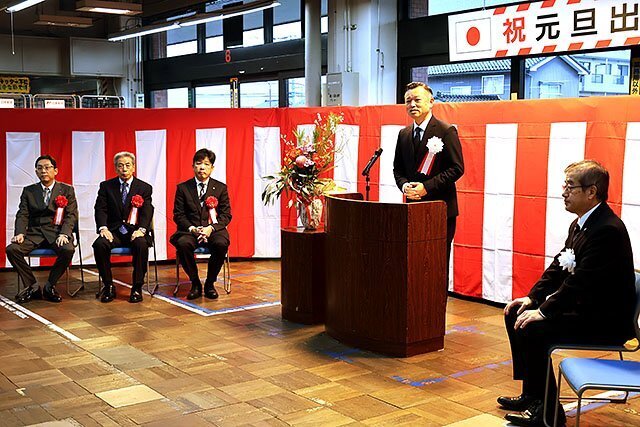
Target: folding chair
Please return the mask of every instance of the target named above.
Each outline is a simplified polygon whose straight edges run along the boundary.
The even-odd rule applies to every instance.
[[[71,264],[66,268],[66,292],[70,297],[74,297],[78,292],[84,288],[85,281],[84,280],[84,274],[80,239],[78,222],[77,221],[72,232],[74,239],[74,247],[78,248],[81,279],[81,285],[73,291],[70,290],[70,276],[69,272]],[[27,256],[29,266],[31,266],[31,258],[56,258],[57,256],[55,250],[48,248],[37,248],[30,252]],[[18,296],[22,290],[21,287],[22,280],[18,274]]]
[[[228,252],[227,253],[224,260],[222,269],[223,277],[223,286],[226,293],[230,294],[231,290],[230,269],[230,264]],[[199,246],[194,250],[194,256],[196,260],[201,259],[208,259],[211,255],[210,251],[207,247]],[[176,285],[173,292],[174,298],[178,293],[180,285],[180,269],[179,260],[176,256]]]
[[[632,346],[626,346],[626,343],[618,346],[613,345],[609,346],[605,345],[572,345],[564,344],[552,347],[549,353],[545,392],[544,407],[544,415],[545,425],[549,426],[547,422],[547,396],[551,370],[553,369],[552,359],[552,355],[555,350],[578,350],[593,351],[614,352],[618,353],[619,360],[610,360],[603,365],[609,366],[609,362],[624,362],[619,366],[626,366],[626,361],[624,361],[624,353],[636,352],[640,347],[640,327],[638,323],[640,320],[640,272],[636,271],[635,276],[636,304],[634,318],[635,338],[626,342],[635,341]],[[569,370],[577,388],[572,387],[576,394],[579,390],[578,399],[578,419],[583,392],[591,388],[588,384],[580,384],[580,377],[575,375],[575,367],[582,368],[586,366],[595,366],[599,364],[587,362],[569,362]],[[629,391],[634,391],[630,388],[618,387],[609,389],[624,391],[624,397],[619,399],[603,397],[605,398],[590,397],[585,399],[595,401],[604,401],[610,403],[626,403],[628,397]],[[561,397],[559,385],[557,402],[570,399],[569,397]],[[558,404],[556,402],[556,415],[557,417]],[[560,381],[560,371],[557,379]],[[589,360],[581,358],[574,359]],[[608,389],[604,387],[600,389]],[[554,419],[554,423],[558,420]]]
[[[152,245],[154,257],[154,263],[153,263],[155,275],[155,284],[152,290],[151,288],[150,281],[150,262],[148,257],[147,262],[146,285],[147,292],[153,297],[158,287],[157,253],[156,250],[155,236],[154,232],[153,225],[149,231],[152,241]],[[133,256],[132,248],[125,246],[111,248],[111,256]],[[98,275],[98,291],[96,294],[96,298],[99,298],[102,290],[102,284],[100,275]]]

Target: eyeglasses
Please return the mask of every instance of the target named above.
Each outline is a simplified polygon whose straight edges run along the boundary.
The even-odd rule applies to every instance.
[[[36,169],[38,171],[47,171],[51,169],[54,169],[54,166],[52,165],[47,165],[45,166],[37,166]]]
[[[565,182],[562,186],[563,193],[569,191],[567,192],[572,192],[573,189],[578,188],[582,188],[589,187],[596,184],[580,185],[570,185],[566,183]]]

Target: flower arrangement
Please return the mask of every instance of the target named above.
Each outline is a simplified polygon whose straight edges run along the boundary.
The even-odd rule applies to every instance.
[[[285,144],[285,154],[281,170],[274,175],[263,177],[269,181],[262,194],[262,199],[264,204],[272,203],[284,192],[291,196],[287,206],[291,207],[295,201],[307,206],[315,199],[336,188],[335,182],[329,178],[321,178],[320,175],[334,167],[334,154],[339,151],[335,144],[335,134],[337,125],[343,121],[343,116],[333,113],[323,116],[319,114],[314,122],[315,128],[311,135],[306,135],[304,131],[293,130],[294,140],[287,140],[283,134],[282,138]]]

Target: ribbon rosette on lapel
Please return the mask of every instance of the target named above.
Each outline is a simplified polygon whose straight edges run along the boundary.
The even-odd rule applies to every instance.
[[[127,223],[131,225],[136,225],[138,221],[138,209],[144,204],[144,200],[142,196],[137,194],[132,197],[131,202],[132,207],[128,218]]]
[[[420,165],[419,172],[423,174],[427,175],[429,174],[436,154],[440,153],[443,149],[444,144],[441,138],[434,136],[427,141],[428,152]]]
[[[64,213],[64,209],[68,204],[68,200],[64,195],[60,195],[56,197],[55,202],[57,209],[56,208],[56,213],[54,219],[54,224],[57,225],[61,225],[63,220]]]
[[[567,248],[561,253],[558,259],[560,265],[564,270],[568,270],[569,274],[573,274],[576,264],[574,250],[571,248]]]
[[[218,223],[217,218],[216,208],[218,205],[218,200],[215,196],[210,196],[205,199],[205,204],[209,211],[209,223],[212,224],[216,224]]]

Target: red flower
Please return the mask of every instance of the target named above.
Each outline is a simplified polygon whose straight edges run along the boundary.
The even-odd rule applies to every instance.
[[[206,198],[205,203],[208,209],[215,209],[218,205],[218,200],[217,198],[213,196],[210,196]]]
[[[141,207],[144,203],[144,201],[143,197],[137,194],[132,197],[131,202],[132,206],[137,208]]]
[[[67,206],[68,204],[68,200],[64,195],[60,195],[56,197],[55,202],[55,203],[58,208],[63,208]]]

